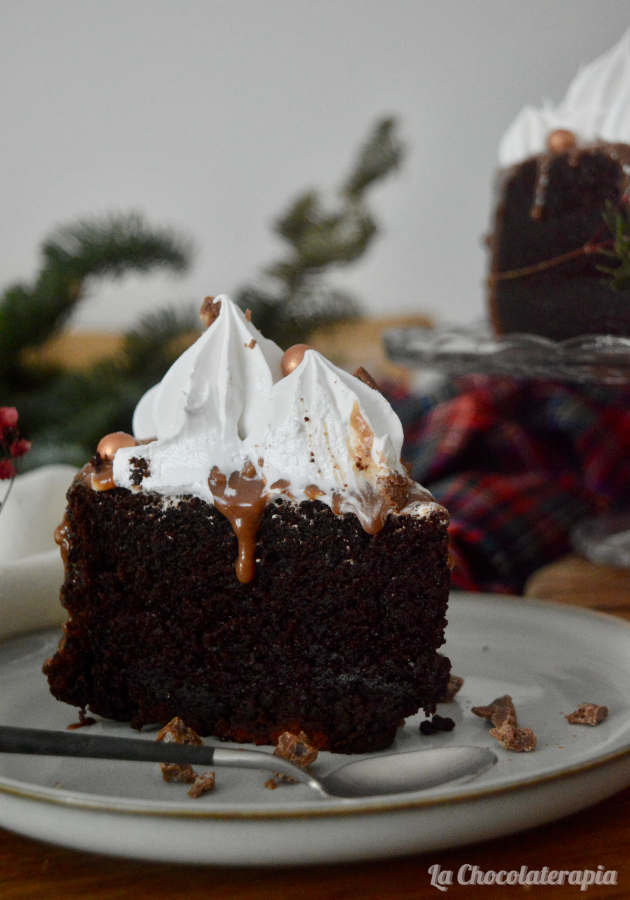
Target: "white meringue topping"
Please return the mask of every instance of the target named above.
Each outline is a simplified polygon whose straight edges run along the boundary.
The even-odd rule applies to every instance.
[[[158,438],[147,444],[119,449],[112,464],[115,485],[138,491],[133,479],[134,467],[129,460],[140,457],[148,461],[149,474],[142,480],[141,489],[169,496],[188,494],[212,503],[214,499],[207,479],[214,468],[227,477],[251,464],[264,482],[268,499],[283,495],[297,502],[316,497],[340,512],[353,511],[363,520],[361,498],[380,489],[384,479],[407,477],[400,460],[403,437],[402,424],[383,395],[329,362],[315,350],[308,350],[295,370],[283,378],[280,366],[283,350],[263,337],[228,296],[220,296],[220,314],[201,337],[174,364],[161,381],[141,399],[134,415],[133,426],[136,439]],[[422,515],[429,510],[414,504],[414,515]]]
[[[511,166],[545,150],[547,137],[553,130],[562,129],[572,131],[581,142],[603,140],[630,144],[630,28],[612,49],[580,70],[574,79],[561,103],[556,106],[546,99],[540,108],[528,106],[521,111],[501,139],[499,147],[499,164],[503,167]]]

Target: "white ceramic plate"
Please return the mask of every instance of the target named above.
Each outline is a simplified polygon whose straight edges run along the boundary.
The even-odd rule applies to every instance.
[[[263,787],[268,774],[217,769],[216,791],[194,801],[187,796],[185,785],[165,784],[155,764],[8,756],[0,757],[0,824],[23,834],[85,850],[154,860],[212,864],[273,865],[347,861],[434,850],[512,833],[581,810],[630,784],[630,628],[625,622],[595,613],[533,601],[474,594],[455,594],[451,598],[446,650],[453,663],[453,672],[467,679],[456,701],[439,709],[457,721],[455,731],[425,738],[418,734],[419,716],[408,720],[391,750],[469,743],[496,749],[500,761],[492,770],[466,785],[374,799],[323,801],[312,795],[305,785],[283,785],[272,791]],[[51,698],[40,666],[56,645],[57,633],[48,632],[14,640],[0,647],[0,723],[62,729],[78,718],[71,708]],[[470,713],[470,706],[487,703],[507,692],[514,698],[521,725],[533,727],[539,739],[536,751],[524,755],[504,751],[488,735],[488,723]],[[609,718],[596,728],[569,725],[563,717],[584,701],[608,705]],[[348,757],[321,753],[314,769],[322,774],[347,761]],[[90,730],[110,734],[135,734],[125,725],[102,720]],[[144,731],[147,740],[155,739],[155,731]]]

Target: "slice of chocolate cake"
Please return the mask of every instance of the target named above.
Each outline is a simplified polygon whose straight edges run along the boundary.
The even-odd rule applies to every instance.
[[[611,247],[612,235],[603,218],[607,206],[628,216],[627,193],[629,185],[630,146],[600,142],[592,145],[553,150],[531,158],[501,174],[494,231],[490,239],[491,257],[489,284],[490,315],[494,331],[500,335],[517,332],[537,334],[557,340],[593,334],[630,335],[630,289],[615,290],[599,267],[611,265],[611,259],[600,251]],[[552,132],[549,144],[563,147],[558,132]],[[563,132],[564,143],[572,143],[569,132]]]
[[[592,334],[630,335],[630,289],[614,284],[600,267],[615,268],[621,260],[607,255],[614,247],[614,231],[617,215],[627,229],[629,221],[628,194],[630,179],[630,30],[616,47],[580,71],[557,108],[546,102],[540,109],[525,107],[503,137],[499,151],[500,166],[496,215],[490,242],[489,303],[491,323],[498,335],[520,332],[540,335],[557,340]]]
[[[363,752],[389,746],[402,719],[422,708],[430,714],[447,686],[450,662],[436,651],[443,642],[449,580],[446,511],[409,479],[400,461],[402,426],[379,391],[335,367],[313,350],[297,347],[283,353],[263,337],[226,296],[214,303],[209,328],[139,405],[134,421],[135,435],[109,435],[69,489],[66,515],[57,536],[67,563],[61,601],[70,613],[59,650],[43,667],[55,698],[137,727],[180,717],[198,733],[245,742],[274,743],[282,732],[305,733],[316,747],[341,752]]]

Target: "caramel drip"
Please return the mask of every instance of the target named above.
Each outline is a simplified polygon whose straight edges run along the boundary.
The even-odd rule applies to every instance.
[[[244,584],[250,583],[255,578],[255,554],[257,533],[267,502],[268,496],[265,492],[265,480],[257,476],[254,466],[250,462],[239,472],[232,472],[228,479],[216,466],[212,469],[208,481],[217,508],[229,521],[237,538],[239,551],[236,566],[236,574],[239,581]]]
[[[69,524],[66,515],[64,514],[62,521],[56,529],[54,533],[54,538],[55,542],[60,548],[62,560],[65,569],[67,569],[69,546],[68,534],[69,528]]]
[[[409,505],[414,502],[425,503],[434,503],[436,502],[434,497],[427,489],[415,482],[410,480],[406,501],[405,505]]]
[[[91,477],[94,471],[95,471],[92,463],[88,463],[83,466],[75,476],[74,483],[80,483],[87,487],[91,487]]]
[[[276,490],[283,491],[287,489],[290,485],[289,481],[285,479],[279,479],[271,485],[271,490]]]
[[[549,180],[549,174],[552,163],[555,157],[554,153],[548,153],[538,156],[536,178],[533,195],[533,201],[530,213],[531,218],[535,220],[542,218],[544,211],[546,199],[546,192]]]
[[[93,470],[91,477],[91,485],[94,490],[99,491],[105,491],[110,490],[116,487],[113,476],[113,460],[104,460],[102,468],[97,472]]]
[[[412,499],[426,498],[433,500],[432,496],[406,477],[392,471],[388,476],[377,479],[376,486],[368,485],[358,494],[352,494],[349,499],[338,493],[333,494],[332,511],[339,516],[345,512],[351,512],[356,515],[367,534],[374,535],[378,534],[384,526],[390,512],[401,512],[410,501],[413,494],[413,487],[418,488],[418,495]]]
[[[304,492],[307,498],[313,501],[321,497],[326,495],[322,490],[320,490],[316,485],[312,484],[305,487]]]
[[[353,464],[360,472],[368,469],[372,462],[372,450],[374,437],[374,433],[368,424],[362,416],[358,402],[355,400],[350,416],[350,442],[353,458]]]

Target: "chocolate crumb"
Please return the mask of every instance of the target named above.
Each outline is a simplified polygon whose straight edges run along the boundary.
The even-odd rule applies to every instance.
[[[191,798],[196,799],[204,794],[213,790],[215,786],[215,772],[207,772],[196,776],[193,786],[188,790],[188,794]]]
[[[380,388],[378,384],[374,379],[367,371],[364,367],[359,367],[353,372],[353,376],[357,378],[371,388],[375,390],[380,392]]]
[[[536,737],[532,729],[519,727],[515,708],[512,699],[508,694],[496,699],[488,706],[473,707],[471,712],[480,717],[489,719],[494,727],[490,729],[489,735],[498,740],[504,749],[519,752],[529,752],[535,749],[537,742]]]
[[[165,782],[175,782],[180,783],[193,784],[198,777],[190,764],[185,765],[160,763],[163,778]]]
[[[90,464],[94,470],[95,473],[99,474],[102,470],[105,462],[98,451],[97,451],[90,461]]]
[[[281,773],[275,772],[274,774],[276,779],[278,783],[289,784],[296,784],[298,783],[297,779],[296,779],[291,776]]]
[[[566,720],[571,724],[579,724],[595,726],[601,723],[608,715],[608,707],[591,703],[581,703],[575,711],[565,716]]]
[[[252,317],[251,311],[250,309],[246,309],[245,313],[245,317],[248,322],[251,322],[251,315]]]
[[[490,720],[494,726],[501,727],[506,724],[517,726],[517,718],[515,708],[512,699],[509,695],[505,695],[494,700],[490,705],[473,707],[471,711],[476,715]]]
[[[455,727],[455,722],[452,718],[448,717],[443,717],[437,714],[435,714],[432,719],[433,724],[437,726],[440,731],[451,732]]]
[[[308,742],[308,737],[303,731],[297,736],[288,731],[281,734],[274,750],[274,755],[283,758],[304,769],[311,765],[316,759],[318,755],[318,750]]]
[[[419,729],[421,734],[428,736],[441,732],[451,732],[455,727],[456,723],[449,717],[443,717],[436,713],[430,720],[428,719],[424,720],[420,725]]]
[[[256,346],[257,342],[255,339],[252,339],[246,346],[252,349]]]
[[[386,477],[379,477],[377,480],[377,488],[382,494],[386,501],[388,506],[400,511],[405,507],[409,496],[409,490],[410,484],[408,479],[404,477],[399,473],[393,471]]]
[[[139,486],[143,479],[150,476],[150,468],[147,459],[140,457],[132,457],[130,460],[130,465],[133,470],[130,477],[132,484]]]
[[[175,717],[159,731],[156,740],[160,742],[182,744],[202,745],[203,741],[193,730],[187,727],[181,718]],[[192,784],[197,777],[190,764],[185,765],[161,763],[161,769],[164,781],[169,782],[180,782]]]
[[[504,749],[519,752],[529,752],[535,749],[537,742],[534,732],[529,728],[522,728],[506,723],[501,726],[490,729],[489,733],[493,738],[497,739]]]
[[[186,726],[182,719],[178,717],[174,717],[170,722],[159,731],[156,740],[169,743],[202,745],[203,741],[194,731]]]
[[[277,786],[277,784],[274,778],[270,778],[264,783],[264,787],[271,790],[275,790]]]
[[[199,313],[202,323],[209,327],[216,319],[220,313],[221,305],[221,301],[215,301],[213,296],[209,296],[204,299]]]
[[[454,675],[450,675],[448,683],[443,696],[440,701],[445,703],[452,702],[464,683],[464,679]]]

